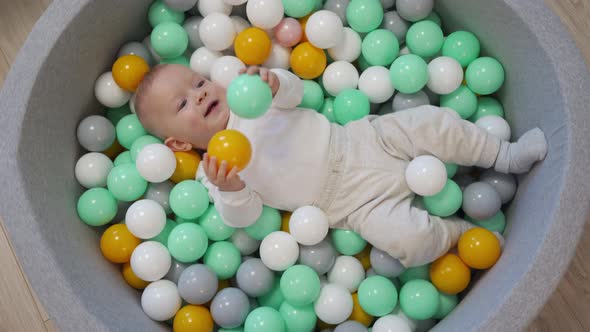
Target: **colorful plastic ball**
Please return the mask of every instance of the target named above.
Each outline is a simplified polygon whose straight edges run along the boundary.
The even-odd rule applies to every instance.
[[[350,0],[328,0],[324,2],[323,8],[326,10],[333,12],[338,15],[338,16],[341,20],[343,24],[343,25],[347,25],[346,14],[346,10]]]
[[[407,268],[399,277],[399,280],[404,284],[412,280],[418,279],[425,280],[430,280],[429,277],[429,270],[430,264],[426,264],[424,265],[412,267]]]
[[[502,203],[501,198],[497,191],[490,184],[482,182],[476,182],[471,184],[464,190],[463,197],[463,203],[462,207],[464,212],[470,217],[477,220],[483,220],[491,218],[497,214],[500,211]]]
[[[201,161],[201,158],[197,152],[193,150],[188,151],[175,151],[174,153],[176,160],[176,167],[174,172],[170,178],[174,183],[178,183],[184,180],[191,180],[195,178],[196,172]]]
[[[142,43],[138,42],[129,42],[122,46],[117,55],[117,58],[127,55],[135,55],[140,57],[149,65],[155,63],[149,51]]]
[[[419,91],[411,94],[400,93],[396,93],[393,99],[392,104],[392,110],[395,112],[416,107],[431,104],[428,95],[423,91]]]
[[[315,7],[315,0],[283,0],[284,9],[285,15],[291,17],[300,18],[310,14]]]
[[[214,323],[211,314],[207,308],[203,306],[187,305],[179,310],[174,317],[173,326],[173,332],[208,332],[213,331]]]
[[[152,32],[150,41],[155,52],[162,58],[174,58],[183,54],[186,50],[188,46],[188,37],[187,33],[181,25],[171,22],[164,22],[155,27]]]
[[[236,280],[237,286],[245,292],[248,296],[255,297],[263,296],[264,295],[271,291],[275,277],[273,271],[266,267],[260,258],[252,258],[242,262],[236,273]]]
[[[170,58],[161,59],[160,64],[177,64],[190,68],[190,61],[186,56],[182,55],[181,56]]]
[[[236,57],[232,56],[224,56],[214,61],[212,66],[210,72],[211,81],[223,87],[223,88],[227,88],[234,79],[239,76],[240,70],[247,68],[242,61]]]
[[[390,31],[386,29],[378,29],[370,32],[365,36],[362,42],[362,54],[368,63],[373,66],[390,66],[399,53],[399,43],[395,35]]]
[[[163,279],[166,279],[171,281],[178,285],[179,289],[179,293],[181,293],[181,297],[182,297],[182,293],[180,291],[180,286],[178,283],[181,275],[188,266],[189,265],[176,261],[178,260],[172,259],[171,266],[168,272],[164,277]],[[166,242],[167,244],[167,240],[166,238]]]
[[[279,309],[282,303],[286,302],[280,288],[280,282],[279,278],[275,278],[274,282],[273,282],[271,290],[264,295],[257,297],[257,301],[260,306],[265,306],[273,308],[277,310]]]
[[[372,329],[373,332],[411,332],[412,328],[410,327],[408,322],[403,318],[397,315],[390,314],[379,318],[375,322]]]
[[[286,301],[293,306],[305,306],[313,303],[320,296],[320,280],[316,272],[308,266],[302,265],[294,265],[285,270],[280,279],[280,288]]]
[[[290,57],[290,64],[294,73],[303,79],[315,79],[321,75],[326,67],[327,59],[326,55],[322,49],[317,48],[308,42],[303,42],[296,46],[293,50]]]
[[[397,303],[398,295],[397,291],[393,283],[388,279],[382,276],[371,276],[364,280],[360,285],[358,291],[359,302],[364,311],[373,316],[380,317],[388,314],[393,310]]]
[[[419,21],[427,17],[432,11],[434,4],[434,0],[400,0],[396,2],[396,9],[400,16],[409,21],[414,22]]]
[[[461,208],[463,197],[460,187],[452,180],[448,179],[445,185],[441,191],[435,195],[423,197],[423,201],[427,211],[432,215],[443,217],[448,217],[456,213]]]
[[[304,88],[304,94],[301,103],[297,106],[301,108],[306,108],[313,109],[320,112],[322,106],[324,102],[324,93],[322,88],[317,82],[310,80],[303,80]]]
[[[270,54],[266,60],[262,65],[263,67],[270,68],[279,68],[287,70],[290,68],[290,61],[291,49],[283,46],[275,42],[271,45],[271,50]]]
[[[155,236],[151,238],[149,238],[149,240],[156,241],[166,246],[167,246],[168,242],[169,235],[174,228],[176,227],[177,223],[174,221],[170,219],[166,219],[166,222],[164,227],[162,231]]]
[[[267,206],[263,206],[262,212],[260,216],[254,224],[248,226],[244,229],[248,235],[257,240],[262,240],[271,233],[279,230],[281,226],[281,216],[278,210]]]
[[[447,175],[445,165],[440,160],[435,157],[426,155],[415,157],[408,165],[405,174],[406,181],[410,189],[415,193],[421,196],[432,196],[442,191],[447,181]]]
[[[280,313],[275,309],[268,307],[263,306],[255,309],[249,313],[246,319],[244,326],[244,332],[283,332],[286,330],[285,323],[282,318]]]
[[[421,21],[413,24],[409,29],[406,36],[406,43],[411,53],[423,57],[429,57],[433,56],[439,52],[444,42],[444,36],[442,30],[438,25],[431,21]]]
[[[171,208],[176,215],[186,219],[194,219],[199,217],[205,212],[209,205],[209,197],[208,192],[202,183],[194,180],[186,180],[177,184],[171,191],[169,202]]]
[[[127,103],[131,97],[130,93],[122,89],[114,80],[113,73],[110,71],[99,76],[95,83],[94,89],[95,95],[98,101],[103,105],[107,107],[114,108],[120,107]]]
[[[127,263],[131,258],[132,251],[141,243],[141,240],[134,236],[127,228],[126,224],[115,224],[106,229],[101,237],[100,244],[100,248],[103,255],[106,259],[113,263]]]
[[[305,33],[309,42],[314,46],[321,49],[327,49],[335,46],[342,40],[344,31],[342,22],[336,13],[326,10],[321,10],[312,14],[308,19],[305,28]]]
[[[130,263],[128,262],[127,262],[122,265],[122,275],[125,281],[132,287],[136,289],[141,290],[148,286],[149,282],[143,280],[136,276],[131,267]]]
[[[439,301],[439,293],[433,284],[425,280],[415,279],[408,282],[402,286],[399,297],[400,301],[400,305],[405,315],[412,319],[421,320],[430,319],[437,313]]]
[[[279,231],[271,233],[263,239],[259,249],[261,259],[267,267],[275,271],[284,271],[295,263],[299,255],[299,247],[296,241],[290,234]]]
[[[183,27],[187,33],[189,40],[189,50],[195,50],[199,48],[204,46],[204,45],[200,38],[199,31],[199,26],[203,18],[199,16],[194,16],[189,18],[184,22]]]
[[[467,220],[475,225],[486,229],[492,232],[498,232],[500,235],[504,232],[506,224],[506,219],[504,213],[500,210],[497,215],[489,219],[479,221],[469,217],[470,216],[466,216],[466,220]]]
[[[166,223],[166,215],[164,210],[161,205],[154,201],[146,199],[142,199],[135,202],[130,206],[126,213],[125,222],[130,232],[135,236],[141,239],[147,239],[155,237],[163,230]]]
[[[451,163],[445,163],[445,167],[447,171],[447,174],[448,178],[453,178],[456,174],[458,170],[459,166],[457,164]],[[455,114],[457,113],[451,110],[452,113]]]
[[[174,186],[173,182],[168,181],[160,183],[150,183],[146,192],[145,197],[147,199],[152,200],[158,203],[164,210],[167,215],[172,213],[169,202],[170,193]]]
[[[370,265],[374,270],[377,274],[388,278],[392,278],[397,277],[407,269],[401,264],[399,260],[391,256],[385,252],[377,248],[373,247],[371,249],[369,257],[370,261]]]
[[[303,245],[314,245],[322,241],[327,236],[329,229],[328,216],[320,209],[313,206],[304,206],[295,210],[291,216],[289,223],[290,234],[295,238],[297,242]]]
[[[399,43],[404,43],[406,36],[408,30],[411,24],[405,20],[395,11],[390,11],[385,13],[382,23],[380,27],[388,30],[392,32],[396,37]]]
[[[152,183],[159,183],[168,180],[173,173],[176,167],[176,159],[172,150],[163,144],[155,143],[157,144],[150,144],[144,147],[138,154],[136,162],[137,169],[143,178]]]
[[[438,319],[443,319],[456,307],[458,303],[458,299],[457,295],[450,295],[442,293],[440,293],[439,302],[439,309],[433,318]]]
[[[130,149],[134,141],[138,138],[143,136],[147,134],[147,132],[139,120],[136,114],[129,114],[120,119],[116,126],[116,133],[117,139],[120,144],[127,149]]]
[[[140,174],[134,164],[125,164],[113,167],[107,178],[107,185],[108,189],[113,195],[117,199],[122,201],[129,202],[136,200],[144,194],[147,188],[147,182]]]
[[[131,158],[133,162],[135,162],[140,151],[146,146],[150,144],[162,143],[162,140],[154,136],[150,135],[145,135],[136,139],[131,146],[130,150],[129,148]]]
[[[112,124],[116,127],[119,121],[124,117],[130,114],[131,114],[130,107],[128,103],[120,107],[114,108],[107,108],[106,111],[106,116]]]
[[[510,126],[507,121],[503,118],[495,115],[488,115],[481,118],[475,122],[475,125],[481,128],[487,132],[499,138],[503,141],[510,141],[511,134],[511,130]]]
[[[85,153],[76,163],[75,170],[75,176],[78,182],[83,186],[87,188],[101,187],[105,187],[107,182],[107,177],[113,166],[113,162],[104,154],[95,152]]]
[[[322,275],[328,272],[332,267],[336,259],[337,253],[332,244],[328,239],[326,239],[315,245],[309,246],[300,246],[299,255],[299,263],[310,267],[314,269],[318,275]]]
[[[234,113],[243,118],[251,119],[259,117],[265,114],[272,102],[272,92],[268,83],[264,82],[259,75],[242,74],[233,80],[227,89],[227,101],[229,106]]]
[[[447,36],[444,42],[442,50],[442,54],[453,58],[459,62],[462,67],[466,67],[480,55],[480,43],[477,37],[473,33],[466,31],[455,31]]]
[[[273,28],[273,32],[277,42],[284,47],[292,47],[296,45],[301,39],[303,35],[303,31],[300,23],[295,19],[290,17],[286,17],[281,20],[277,26]]]
[[[229,48],[233,44],[236,34],[234,29],[233,22],[229,16],[221,13],[212,13],[209,15],[204,17],[199,26],[199,36],[205,47],[213,51],[221,51]]]
[[[358,59],[362,51],[362,42],[361,38],[357,32],[347,27],[343,27],[343,36],[340,42],[335,45],[327,50],[330,57],[336,61],[342,61],[353,62]]]
[[[339,93],[334,100],[334,113],[336,120],[339,124],[344,125],[351,121],[361,119],[370,113],[370,103],[368,97],[360,91],[356,89],[346,89]]]
[[[346,61],[336,61],[328,65],[323,74],[322,79],[323,86],[330,95],[335,96],[348,89],[354,89],[358,86],[359,75],[358,71],[354,66],[354,65]]]
[[[335,248],[340,254],[349,256],[353,256],[361,252],[365,247],[367,243],[359,234],[351,230],[341,229],[333,229],[330,233],[333,244]]]
[[[190,68],[194,71],[203,76],[210,79],[210,69],[215,61],[224,55],[220,52],[211,50],[203,46],[194,51],[190,59]]]
[[[504,69],[501,63],[496,59],[489,57],[481,57],[472,61],[467,68],[465,74],[467,85],[472,91],[481,95],[488,95],[494,93],[503,85],[505,77]]]
[[[259,248],[261,241],[253,238],[249,235],[242,229],[236,229],[231,237],[231,241],[240,251],[243,256],[250,255],[255,252]]]
[[[219,241],[211,244],[208,248],[203,259],[204,263],[212,269],[220,280],[225,280],[233,277],[236,273],[241,263],[241,256],[240,252],[231,242],[225,241]]]
[[[268,35],[263,29],[252,27],[244,30],[237,35],[234,42],[234,48],[237,57],[247,65],[259,65],[265,62],[271,51],[271,41]]]
[[[185,268],[180,275],[177,282],[180,296],[187,302],[191,304],[203,304],[208,302],[216,295],[219,286],[218,279],[214,272],[208,266],[201,264],[194,264]]]
[[[361,306],[358,297],[358,293],[354,293],[352,294],[353,304],[353,309],[351,314],[349,318],[347,319],[359,322],[362,324],[366,327],[367,327],[373,322],[374,318],[374,317],[365,312]]]
[[[199,217],[199,223],[206,233],[208,237],[211,241],[222,241],[230,238],[233,233],[235,229],[231,227],[226,225],[223,221],[217,210],[212,203],[208,208],[204,214]]]
[[[112,72],[113,78],[118,85],[123,89],[131,92],[135,91],[145,75],[150,69],[146,61],[141,57],[134,55],[124,55],[116,60],[112,68]]]
[[[467,288],[471,279],[471,272],[469,268],[456,254],[449,253],[439,258],[430,265],[430,279],[439,291],[448,294],[458,294]]]
[[[428,68],[426,63],[420,56],[413,54],[406,55],[403,55],[397,58],[392,64],[390,68],[391,80],[395,89],[402,93],[409,94],[415,93],[421,90],[428,82]]]
[[[456,90],[460,86],[463,79],[463,70],[458,62],[450,57],[442,56],[434,59],[428,64],[429,78],[427,85],[432,92],[439,94],[448,94]]]
[[[149,284],[142,293],[141,300],[141,306],[147,316],[156,321],[164,321],[173,317],[181,307],[181,299],[176,286],[174,283],[168,280],[159,280]]]
[[[365,277],[365,270],[363,266],[357,258],[350,256],[338,256],[336,259],[334,264],[328,273],[328,281],[334,284],[338,284],[345,287],[351,293],[355,292]]]
[[[504,111],[503,107],[500,102],[496,99],[488,96],[478,97],[477,105],[478,104],[476,112],[468,120],[474,123],[481,118],[485,116],[492,115],[498,116],[500,117],[504,117]]]
[[[353,302],[352,297],[348,290],[344,287],[336,284],[328,284],[323,286],[317,299],[314,304],[314,309],[319,319],[328,324],[339,324],[343,322],[351,315],[353,307]]]
[[[168,239],[168,249],[173,257],[177,260],[184,263],[191,263],[196,261],[204,255],[208,247],[208,239],[206,234],[202,227],[199,225],[191,223],[183,223],[177,225],[171,232]]]
[[[446,95],[442,95],[440,99],[440,107],[447,107],[452,109],[460,115],[462,119],[466,119],[470,117],[474,114],[477,109],[477,96],[467,86],[461,85],[455,90],[451,93]]]
[[[232,6],[228,4],[223,1],[215,0],[202,0],[197,2],[197,7],[198,11],[202,17],[208,16],[214,13],[221,13],[225,15],[230,15],[232,10]]]
[[[160,279],[166,275],[171,265],[171,257],[166,247],[160,243],[155,241],[147,241],[138,245],[132,253],[130,263],[134,273],[141,279],[147,281],[155,281]]]
[[[161,57],[156,53],[151,44],[151,33],[150,33],[143,39],[142,43],[148,50],[153,60],[152,64],[158,63],[161,61]]]
[[[282,0],[248,0],[246,7],[247,19],[255,26],[264,29],[271,29],[278,25],[283,17],[284,13],[284,8]]]
[[[77,205],[77,211],[79,216],[82,221],[91,226],[102,226],[113,220],[117,213],[118,208],[117,201],[111,192],[104,188],[92,188],[83,193],[78,200]]]
[[[250,310],[248,296],[243,291],[238,288],[229,287],[218,292],[211,302],[211,314],[215,323],[223,328],[235,328],[242,325],[245,321]]]
[[[366,332],[367,330],[365,326],[359,322],[348,320],[338,325],[334,330],[334,332]]]
[[[317,317],[314,311],[313,305],[299,306],[295,306],[285,301],[280,305],[279,312],[285,323],[286,329],[288,331],[313,331],[316,325],[317,321]]]
[[[503,204],[507,203],[512,200],[516,192],[517,188],[517,184],[514,175],[510,174],[505,174],[497,172],[489,168],[480,175],[480,181],[490,184],[499,194],[501,198]]]
[[[167,22],[171,22],[175,23],[180,24],[184,21],[184,12],[176,10],[166,5],[166,3],[161,0],[156,0],[150,7],[148,13],[148,19],[152,28],[154,28],[161,23]]]
[[[393,95],[395,90],[390,80],[390,74],[387,68],[380,66],[372,66],[363,71],[359,78],[358,85],[359,90],[366,95],[371,103],[377,104],[382,103],[390,99]]]
[[[351,28],[360,33],[364,33],[372,31],[381,25],[384,13],[383,8],[379,0],[355,0],[350,2],[347,8],[346,13],[347,22]]]
[[[459,256],[464,263],[470,267],[477,269],[487,269],[493,266],[498,260],[501,254],[501,249],[500,242],[496,236],[485,228],[475,227],[463,233],[459,240],[458,245]]]
[[[183,12],[187,11],[195,6],[197,2],[197,0],[163,0],[164,3],[170,8],[174,10]]]
[[[334,99],[332,98],[325,98],[322,106],[319,112],[325,116],[330,122],[335,123],[336,121],[335,115],[334,112]]]

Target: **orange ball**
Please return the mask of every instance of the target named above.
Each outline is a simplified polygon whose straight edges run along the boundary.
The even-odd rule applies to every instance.
[[[289,222],[292,212],[285,211],[283,212],[282,212],[281,231],[288,233],[290,233]]]
[[[308,20],[312,14],[307,15],[299,19],[299,22],[301,26],[302,32],[302,36],[301,43],[306,42],[308,42],[308,40],[305,32],[306,28],[306,24]]]
[[[430,265],[430,278],[432,282],[437,288],[441,292],[452,295],[459,293],[465,289],[469,284],[471,276],[471,272],[469,268],[457,255],[449,253],[439,258]]]
[[[112,160],[113,160],[121,153],[125,151],[125,147],[124,149],[120,144],[116,138],[113,143],[110,147],[103,151],[101,152],[104,154]]]
[[[141,240],[133,235],[127,228],[126,224],[115,224],[106,229],[101,238],[100,245],[101,250],[104,257],[111,262],[116,263],[124,263],[129,262],[133,251],[141,242]]]
[[[259,28],[253,27],[244,30],[238,34],[234,41],[234,47],[236,56],[247,65],[259,65],[265,62],[271,52],[271,40],[265,31]]]
[[[174,152],[176,159],[176,168],[173,174],[170,179],[175,183],[178,183],[185,180],[194,180],[201,158],[198,153],[193,150],[188,151],[178,151]]]
[[[149,282],[143,280],[138,277],[137,276],[132,270],[131,266],[129,262],[122,264],[122,273],[123,277],[128,284],[133,288],[141,290],[145,288],[149,285]]]
[[[176,314],[173,321],[173,332],[209,332],[213,331],[214,324],[213,321],[212,316],[208,309],[202,306],[192,305],[186,305],[179,310]]]
[[[352,296],[353,302],[353,309],[351,314],[348,319],[349,320],[353,320],[357,321],[367,327],[369,327],[372,322],[373,322],[374,318],[374,317],[366,313],[362,308],[358,299],[358,294],[353,292]]]
[[[217,167],[221,166],[221,161],[225,160],[227,163],[227,171],[229,172],[233,167],[237,167],[241,171],[247,166],[250,160],[252,152],[251,144],[247,137],[237,130],[227,129],[229,130],[223,130],[215,134],[211,139],[208,144],[207,152],[210,157],[217,157]]]
[[[117,59],[113,65],[112,72],[113,77],[118,86],[127,91],[134,92],[137,88],[145,75],[150,70],[149,66],[144,59],[136,55],[124,55]]]
[[[317,48],[308,42],[304,42],[295,47],[290,56],[290,64],[294,73],[303,79],[314,79],[320,76],[325,70],[327,62],[327,58],[324,51],[321,49]]]
[[[493,233],[486,229],[479,227],[475,227],[463,233],[458,242],[458,249],[459,255],[464,263],[470,267],[477,269],[487,269],[494,265],[500,257],[501,251],[500,242]]]
[[[371,245],[366,245],[364,249],[359,253],[354,256],[360,261],[363,266],[364,269],[367,270],[371,267],[370,256],[370,254],[372,247]]]

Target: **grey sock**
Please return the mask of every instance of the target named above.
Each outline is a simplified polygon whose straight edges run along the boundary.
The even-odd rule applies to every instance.
[[[494,165],[495,170],[502,173],[506,173],[521,174],[529,171],[534,163],[542,160],[545,158],[547,151],[547,143],[544,133],[538,128],[530,130],[520,137],[518,141],[514,143],[504,142],[501,143],[500,151]]]

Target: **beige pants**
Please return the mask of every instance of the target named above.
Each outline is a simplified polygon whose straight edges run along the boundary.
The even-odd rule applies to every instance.
[[[333,126],[330,153],[331,171],[326,180],[324,192],[315,205],[325,210],[330,219],[331,227],[351,229],[357,232],[371,244],[397,258],[407,267],[422,265],[433,261],[444,254],[455,245],[463,232],[472,227],[470,223],[455,217],[441,219],[411,205],[414,195],[405,182],[405,168],[414,157],[422,155],[433,155],[443,161],[466,166],[492,167],[500,149],[500,140],[467,121],[457,119],[449,113],[433,106],[422,106],[417,108],[352,122],[343,127]]]

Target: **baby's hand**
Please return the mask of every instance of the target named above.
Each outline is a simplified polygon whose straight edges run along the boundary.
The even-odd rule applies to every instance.
[[[275,96],[280,86],[280,82],[276,75],[267,68],[255,66],[251,66],[246,69],[241,69],[239,73],[241,74],[246,73],[249,75],[253,75],[258,73],[263,81],[268,83],[271,89],[273,98]]]
[[[218,170],[216,157],[211,157],[205,152],[202,163],[204,171],[211,183],[218,187],[220,191],[231,192],[239,191],[245,188],[245,183],[240,178],[238,174],[238,168],[234,166],[228,174],[227,172],[227,162],[223,160]]]

